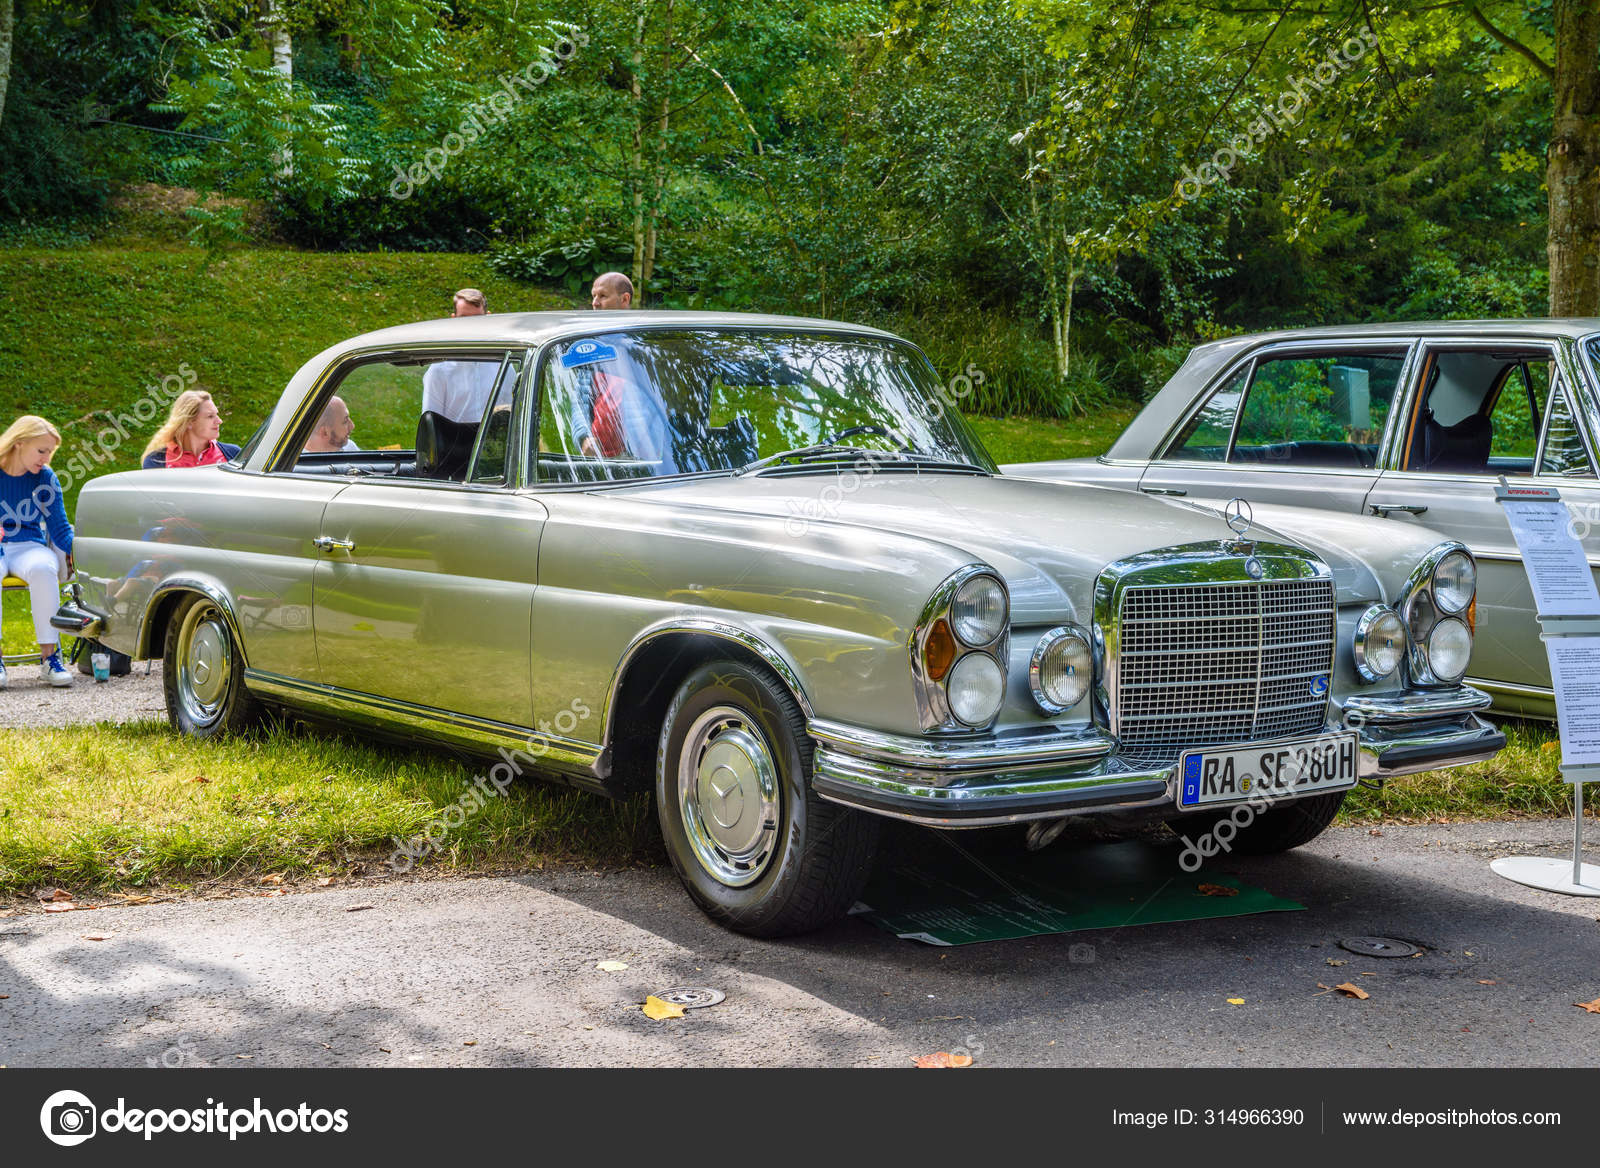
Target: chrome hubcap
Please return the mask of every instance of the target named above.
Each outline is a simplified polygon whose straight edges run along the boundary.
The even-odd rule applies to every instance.
[[[178,646],[178,694],[185,713],[194,724],[204,726],[216,720],[227,692],[231,673],[231,642],[220,612],[210,604],[193,606],[185,615]]]
[[[739,888],[762,876],[777,846],[779,817],[779,777],[776,761],[763,733],[741,710],[720,705],[701,714],[689,729],[680,758],[678,788],[681,817],[691,849],[704,869],[722,884]]]

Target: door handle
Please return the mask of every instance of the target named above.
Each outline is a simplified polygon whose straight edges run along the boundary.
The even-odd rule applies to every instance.
[[[1144,487],[1140,487],[1141,492],[1156,495],[1172,496],[1179,497],[1186,496],[1187,491],[1183,489],[1179,489],[1155,487]]]
[[[1371,504],[1370,508],[1372,515],[1380,517],[1387,517],[1394,513],[1405,513],[1413,515],[1421,515],[1428,510],[1427,506],[1403,504]]]
[[[326,553],[332,553],[337,551],[352,552],[355,546],[354,541],[337,539],[330,536],[323,535],[314,538],[312,542],[314,546]]]

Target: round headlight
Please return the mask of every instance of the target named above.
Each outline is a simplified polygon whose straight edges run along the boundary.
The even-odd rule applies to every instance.
[[[950,620],[956,636],[967,646],[976,648],[989,645],[999,637],[1004,630],[1007,617],[1007,602],[1005,592],[998,580],[989,575],[976,575],[966,581],[957,589],[951,605]]]
[[[1433,592],[1438,605],[1443,610],[1450,613],[1460,613],[1470,604],[1475,593],[1476,581],[1476,567],[1469,554],[1456,550],[1444,556],[1435,568],[1433,575]]]
[[[951,670],[947,686],[948,701],[952,713],[962,722],[971,726],[982,726],[990,722],[1000,710],[1004,695],[1005,675],[997,661],[985,653],[969,653],[961,658]]]
[[[1087,692],[1092,678],[1092,654],[1088,640],[1083,631],[1064,625],[1044,634],[1034,649],[1030,663],[1030,686],[1035,703],[1047,714],[1060,714],[1077,704]]]
[[[1365,612],[1357,623],[1353,647],[1355,664],[1360,677],[1369,682],[1376,682],[1392,674],[1399,665],[1406,648],[1406,632],[1404,624],[1394,610],[1384,605],[1374,605]]]
[[[1448,682],[1458,681],[1466,672],[1472,645],[1472,636],[1464,622],[1454,618],[1447,618],[1440,621],[1435,625],[1428,639],[1427,652],[1430,669],[1438,680]]]

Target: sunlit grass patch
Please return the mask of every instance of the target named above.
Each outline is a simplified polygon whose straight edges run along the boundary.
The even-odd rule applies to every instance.
[[[1489,762],[1390,779],[1381,793],[1360,787],[1346,799],[1341,815],[1341,822],[1365,822],[1383,819],[1408,820],[1509,818],[1524,816],[1545,817],[1571,815],[1573,787],[1560,779],[1560,746],[1553,723],[1506,721],[1498,723],[1507,736],[1507,747]],[[1585,807],[1590,814],[1600,810],[1600,785],[1590,784],[1585,789]]]
[[[292,728],[278,728],[254,737],[205,742],[179,737],[159,723],[0,731],[0,893],[15,893],[47,884],[109,887],[191,882],[226,874],[331,872],[357,859],[383,860],[402,842],[420,836],[486,772],[489,764],[427,751],[403,750]],[[519,778],[502,795],[484,799],[459,827],[432,830],[440,851],[425,862],[433,865],[527,864],[559,859],[595,864],[624,864],[650,852],[653,820],[643,799],[625,805]]]

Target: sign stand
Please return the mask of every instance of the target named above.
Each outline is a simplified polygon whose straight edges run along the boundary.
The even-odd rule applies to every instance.
[[[1512,488],[1502,476],[1496,489],[1496,498],[1504,506],[1532,585],[1541,632],[1551,663],[1562,751],[1561,774],[1574,788],[1574,836],[1571,862],[1549,857],[1515,856],[1494,860],[1490,868],[1500,876],[1522,884],[1566,895],[1600,898],[1600,865],[1582,863],[1584,814],[1583,793],[1585,782],[1600,782],[1600,664],[1600,599],[1584,552],[1571,527],[1571,521],[1556,489],[1521,485]]]

